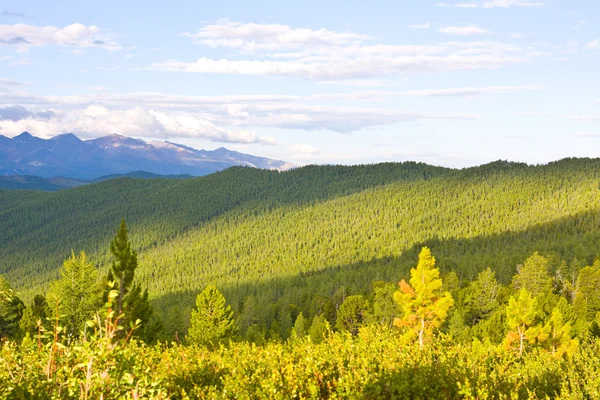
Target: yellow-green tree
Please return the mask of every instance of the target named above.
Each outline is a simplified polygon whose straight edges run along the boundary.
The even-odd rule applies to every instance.
[[[507,323],[509,331],[505,340],[506,347],[511,348],[514,342],[519,342],[519,353],[521,356],[524,350],[525,341],[534,341],[537,337],[539,333],[539,328],[536,324],[537,312],[537,304],[536,300],[529,291],[522,289],[517,296],[511,296],[506,309]]]
[[[97,271],[92,263],[87,259],[86,254],[82,251],[78,257],[72,252],[71,257],[64,261],[63,265],[60,271],[60,279],[54,282],[49,289],[49,296],[54,299],[60,299],[60,302],[50,302],[54,308],[53,313],[58,312],[64,318],[64,322],[67,334],[73,336],[78,336],[85,326],[85,322],[93,317],[95,313],[102,307],[102,288]],[[55,310],[57,304],[60,310]]]
[[[411,277],[408,284],[404,279],[399,284],[400,290],[394,293],[394,299],[401,307],[403,311],[403,318],[395,318],[394,325],[407,328],[409,333],[417,336],[420,347],[423,347],[424,343],[444,321],[450,308],[455,304],[450,293],[442,289],[443,284],[439,271],[435,266],[435,260],[428,247],[423,247],[419,255],[417,267],[410,270]]]
[[[555,307],[543,329],[545,347],[553,354],[562,355],[562,354],[571,352],[577,345],[577,341],[572,338],[572,326],[567,320],[566,322],[562,312],[559,307]],[[561,300],[566,300],[562,297]]]
[[[196,300],[197,309],[192,311],[189,331],[187,337],[188,341],[192,343],[215,347],[220,343],[228,339],[232,338],[235,332],[235,326],[233,316],[233,312],[220,291],[214,285],[208,285],[198,296]]]

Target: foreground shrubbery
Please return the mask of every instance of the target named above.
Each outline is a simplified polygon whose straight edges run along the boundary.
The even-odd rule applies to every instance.
[[[20,345],[10,342],[5,343],[0,354],[0,395],[4,398],[308,398],[536,398],[555,397],[581,399],[600,397],[600,362],[597,342],[586,344],[569,356],[557,356],[545,351],[531,351],[521,356],[500,346],[482,344],[476,341],[470,344],[456,344],[443,337],[436,337],[422,348],[388,328],[363,327],[355,338],[347,334],[331,333],[322,344],[314,344],[308,339],[258,346],[248,343],[235,343],[212,350],[206,348],[159,344],[151,347],[133,342],[124,344],[124,338],[99,335],[64,346],[52,342],[39,348],[36,340],[26,340]]]

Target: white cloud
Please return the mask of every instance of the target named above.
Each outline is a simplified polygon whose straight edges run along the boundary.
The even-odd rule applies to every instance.
[[[587,43],[585,47],[588,49],[593,49],[591,50],[600,49],[600,39],[597,39],[597,40]]]
[[[572,120],[587,121],[600,121],[600,115],[572,115],[568,117],[568,118]]]
[[[577,133],[573,133],[572,136],[578,137],[589,138],[600,138],[600,132],[575,132]]]
[[[447,96],[468,97],[480,96],[485,94],[496,93],[506,93],[527,90],[538,90],[542,88],[542,86],[536,85],[528,85],[526,86],[508,86],[486,87],[474,87],[456,88],[444,89],[422,90],[407,91],[402,93],[402,94],[410,96],[439,97]]]
[[[308,144],[295,144],[290,146],[289,147],[290,151],[294,153],[294,154],[303,155],[315,155],[320,153],[320,151],[314,147]]]
[[[303,28],[292,28],[288,25],[276,24],[258,24],[252,23],[244,24],[236,22],[228,22],[208,25],[203,27],[196,34],[186,33],[182,35],[193,38],[204,45],[212,47],[229,47],[243,49],[247,51],[287,49],[299,48],[309,46],[334,46],[347,45],[369,39],[367,35],[345,32],[337,32],[325,29],[314,30]]]
[[[0,78],[0,86],[25,86],[25,84],[11,79],[4,78]]]
[[[472,2],[461,2],[452,4],[444,3],[437,3],[437,6],[446,7],[469,8],[507,8],[515,6],[516,7],[541,7],[546,5],[546,3],[537,1],[525,0],[484,0],[486,1]]]
[[[323,80],[362,79],[378,76],[386,76],[407,73],[451,71],[498,68],[505,65],[530,62],[537,57],[536,53],[513,46],[495,42],[448,42],[437,45],[425,46],[391,46],[387,45],[365,46],[355,46],[325,50],[313,49],[306,49],[305,53],[297,54],[290,53],[274,55],[279,58],[290,57],[283,61],[264,60],[238,60],[201,58],[193,62],[169,61],[151,65],[147,69],[165,71],[251,75],[261,75],[295,77],[316,81]]]
[[[292,29],[284,25],[226,23],[211,25],[193,36],[203,44],[218,47],[237,48],[237,54],[221,59],[202,57],[194,61],[170,60],[153,64],[142,69],[165,71],[292,77],[315,81],[363,80],[407,73],[449,71],[496,68],[511,64],[531,62],[541,55],[532,48],[523,48],[510,44],[492,41],[446,42],[429,45],[406,45],[366,44],[367,37],[359,34],[328,31],[322,38],[316,30]],[[459,27],[457,33],[475,33],[472,27]],[[481,33],[486,31],[475,27]]]
[[[529,111],[521,113],[522,116],[533,117],[548,117],[553,116],[553,113],[549,112],[541,111]]]
[[[429,23],[419,24],[409,25],[409,28],[412,29],[426,29],[430,28],[432,24],[428,22]]]
[[[395,124],[405,122],[412,122],[428,120],[472,120],[474,116],[467,114],[439,113],[426,113],[414,112],[391,109],[381,109],[354,107],[341,107],[277,104],[273,105],[253,104],[241,106],[230,106],[222,108],[220,114],[213,115],[219,122],[242,126],[273,127],[287,129],[299,129],[308,131],[327,130],[342,133],[352,133],[362,129]]]
[[[593,105],[600,105],[600,98],[599,100],[595,100],[593,103]]]
[[[105,107],[95,105],[91,105],[83,109],[65,112],[53,111],[49,118],[40,118],[32,113],[21,113],[21,118],[14,118],[0,121],[0,132],[11,136],[24,131],[29,131],[46,137],[67,132],[72,132],[84,137],[94,137],[116,133],[128,136],[163,138],[202,138],[218,142],[233,143],[245,143],[276,144],[272,138],[257,136],[255,132],[250,130],[229,130],[220,128],[210,121],[185,113],[170,113],[139,107],[122,110],[111,110]]]
[[[373,91],[361,91],[345,93],[329,93],[306,96],[271,95],[209,96],[187,96],[156,93],[139,93],[119,94],[100,92],[85,96],[45,96],[5,91],[0,93],[0,103],[26,105],[34,109],[45,109],[60,110],[55,120],[43,122],[49,128],[45,130],[53,133],[78,129],[82,132],[110,131],[115,132],[122,128],[124,134],[139,136],[145,131],[149,135],[189,135],[224,141],[234,140],[234,133],[240,131],[248,136],[247,130],[268,127],[291,129],[300,129],[308,131],[323,130],[347,133],[367,128],[405,122],[425,121],[434,119],[463,120],[473,119],[473,115],[450,113],[432,113],[393,109],[315,105],[319,101],[364,100],[399,95],[399,92]],[[87,110],[103,110],[107,118],[92,120]],[[200,121],[207,121],[217,127],[235,127],[235,131],[210,127]],[[128,119],[139,121],[123,127],[117,124]],[[21,125],[35,123],[29,120],[21,122]],[[52,124],[59,124],[55,129],[50,129]],[[17,130],[27,128],[20,126]]]
[[[442,27],[440,30],[441,33],[445,33],[454,35],[465,36],[475,35],[490,34],[490,32],[486,29],[480,28],[476,26],[450,26],[448,27]]]
[[[119,49],[121,47],[108,35],[103,33],[98,27],[93,25],[87,26],[79,23],[75,23],[62,28],[51,26],[36,26],[23,24],[5,25],[0,25],[0,46],[7,46],[21,48],[44,46],[73,47],[96,47],[111,50]]]

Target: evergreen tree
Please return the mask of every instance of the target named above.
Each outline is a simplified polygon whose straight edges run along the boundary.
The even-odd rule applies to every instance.
[[[588,266],[580,270],[576,283],[576,292],[574,298],[574,310],[579,323],[585,325],[593,321],[597,312],[600,311],[600,267],[592,266]]]
[[[506,309],[507,323],[509,330],[505,343],[510,348],[514,342],[518,342],[519,355],[522,355],[526,341],[532,342],[536,340],[540,329],[535,325],[538,314],[536,300],[529,291],[523,289],[519,291],[517,296],[511,296]]]
[[[187,339],[191,343],[215,347],[227,340],[232,338],[235,332],[233,313],[230,306],[226,304],[226,300],[219,290],[214,285],[209,285],[197,296],[196,303],[196,309],[192,311],[190,325],[188,332]]]
[[[31,303],[30,307],[27,307],[19,324],[23,333],[29,333],[31,337],[38,334],[40,328],[47,329],[48,327],[48,323],[47,319],[51,316],[51,311],[46,299],[43,295],[36,295]]]
[[[25,305],[16,295],[8,283],[1,274],[0,277],[0,339],[14,339],[18,337],[20,333],[19,324],[25,309]]]
[[[327,319],[323,314],[318,316],[314,317],[311,325],[308,331],[308,335],[309,335],[313,343],[318,344],[323,342],[327,336],[330,330],[330,325]]]
[[[400,317],[402,312],[397,303],[394,301],[393,296],[396,289],[396,285],[392,283],[380,282],[374,282],[373,287],[373,307],[372,320],[376,323],[385,325],[389,327],[393,326],[395,318]]]
[[[133,282],[136,268],[137,268],[137,255],[134,249],[132,249],[132,245],[128,239],[128,232],[124,218],[121,223],[116,235],[113,239],[110,245],[110,250],[115,259],[112,263],[107,279],[110,282],[116,279],[117,283],[117,289],[119,294],[116,300],[118,314],[122,314],[124,310],[125,297],[129,291]]]
[[[532,297],[536,297],[543,293],[551,292],[553,288],[553,280],[549,273],[549,260],[545,257],[541,256],[538,252],[536,252],[527,259],[523,265],[517,268],[517,274],[513,278],[513,287],[517,290],[526,290],[534,296]]]
[[[449,292],[444,292],[442,288],[443,283],[439,271],[435,266],[435,260],[428,247],[423,247],[419,255],[417,267],[410,270],[410,284],[403,280],[399,283],[400,290],[394,293],[394,300],[402,307],[404,314],[402,318],[398,318],[393,322],[398,327],[407,327],[410,334],[416,334],[420,348],[424,345],[425,340],[432,335],[434,330],[441,326],[454,302]]]
[[[85,322],[93,317],[94,313],[102,307],[102,288],[99,282],[98,273],[95,268],[88,260],[84,252],[81,252],[78,258],[72,251],[71,257],[64,262],[60,271],[60,278],[52,284],[49,290],[49,296],[60,300],[59,305],[59,310],[54,310],[54,313],[58,313],[64,320],[64,327],[68,335],[77,337],[85,327]]]
[[[489,267],[478,275],[477,279],[470,284],[466,291],[465,305],[468,309],[467,314],[467,318],[470,325],[474,325],[481,320],[489,317],[499,306],[499,298],[502,290],[502,286],[496,279],[494,272]]]
[[[345,331],[349,332],[353,335],[356,335],[360,326],[365,322],[369,306],[367,300],[361,295],[353,295],[347,297],[341,305],[337,314],[336,326],[339,331]]]
[[[116,308],[120,318],[119,323],[123,325],[126,329],[136,327],[135,335],[147,341],[152,341],[160,328],[161,324],[157,319],[153,318],[153,309],[149,302],[148,297],[147,289],[142,289],[139,284],[134,284],[135,271],[138,265],[137,254],[128,238],[128,230],[124,219],[122,219],[120,226],[110,245],[110,250],[114,258],[107,277],[108,282],[116,281],[116,289],[118,293],[116,300]],[[109,294],[107,290],[105,297]]]
[[[292,334],[291,336],[295,339],[299,339],[305,336],[306,334],[305,319],[302,312],[300,312],[297,317],[295,321],[294,325],[292,329]]]
[[[572,324],[565,320],[563,313],[560,306],[556,306],[553,310],[547,322],[544,326],[543,330],[544,338],[543,336],[544,345],[551,353],[560,355],[571,352],[577,346],[577,342],[572,337]],[[566,301],[563,297],[561,300]]]

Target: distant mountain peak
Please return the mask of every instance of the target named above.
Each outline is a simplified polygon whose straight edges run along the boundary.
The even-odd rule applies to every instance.
[[[22,143],[28,142],[34,139],[42,139],[35,137],[28,132],[26,131],[25,131],[20,134],[19,135],[12,138],[15,141]]]
[[[198,150],[188,146],[169,142],[146,142],[142,140],[128,137],[116,133],[98,138],[83,141],[72,133],[58,135],[48,140],[38,138],[26,131],[12,139],[0,139],[0,175],[35,175],[47,178],[55,176],[63,176],[76,179],[92,180],[105,175],[126,174],[138,171],[161,175],[185,175],[200,176],[219,171],[234,166],[248,166],[258,168],[283,170],[293,168],[291,164],[285,162],[232,151],[224,147],[213,150]]]
[[[72,133],[64,133],[66,134],[61,134],[53,137],[49,140],[56,141],[63,141],[78,142],[82,142],[82,140],[78,137]]]

